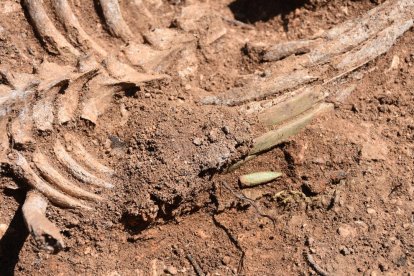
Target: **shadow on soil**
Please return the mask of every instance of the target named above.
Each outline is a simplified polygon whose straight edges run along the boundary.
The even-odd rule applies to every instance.
[[[14,197],[20,204],[20,207],[16,212],[5,234],[0,240],[0,276],[13,276],[15,271],[16,266],[19,260],[19,255],[22,248],[29,234],[24,222],[23,216],[21,208],[25,197],[24,193],[16,193],[12,191],[5,190],[5,195]]]
[[[288,13],[293,11],[297,8],[302,7],[309,2],[306,0],[244,0],[236,0],[229,4],[230,9],[234,15],[235,19],[243,22],[252,24],[261,21],[265,22],[277,16],[281,15],[284,22]]]

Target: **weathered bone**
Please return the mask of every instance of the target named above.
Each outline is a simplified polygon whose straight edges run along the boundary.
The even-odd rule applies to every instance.
[[[67,194],[76,198],[98,201],[102,200],[102,197],[82,189],[72,183],[58,172],[53,167],[48,161],[46,157],[40,151],[36,151],[33,156],[33,162],[43,178],[47,181]]]
[[[62,193],[49,185],[42,180],[35,172],[30,166],[26,159],[23,155],[16,151],[14,151],[12,166],[16,176],[23,179],[29,186],[43,194],[47,198],[53,203],[59,206],[66,208],[83,208],[88,210],[92,209],[78,200],[68,196]]]
[[[126,57],[132,65],[137,66],[147,72],[155,71],[159,71],[159,67],[162,67],[163,63],[167,63],[172,60],[167,59],[176,53],[183,48],[182,46],[174,47],[170,49],[166,50],[156,50],[145,44],[139,44],[131,43],[123,49],[123,53],[124,53]]]
[[[30,233],[34,239],[39,249],[45,250],[51,253],[57,253],[65,247],[63,238],[58,228],[46,218],[47,200],[41,195],[35,191],[29,191],[26,196],[26,199],[23,205],[22,210],[23,216],[27,227]]]
[[[67,146],[71,148],[71,152],[75,155],[78,160],[82,161],[83,164],[90,169],[98,173],[101,173],[106,174],[110,176],[114,174],[114,170],[102,164],[93,157],[83,146],[74,136],[68,133],[64,136]]]
[[[255,101],[264,99],[267,97],[276,95],[279,93],[288,89],[292,89],[304,84],[317,80],[317,77],[313,76],[306,70],[299,70],[288,74],[284,74],[276,77],[274,76],[262,78],[261,77],[252,79],[250,83],[243,87],[232,89],[221,95],[217,96],[208,97],[202,100],[202,104],[208,104],[227,105],[231,106],[238,105],[251,101]]]
[[[96,52],[96,53],[102,57],[105,57],[107,54],[106,50],[97,43],[92,37],[87,34],[80,24],[77,18],[73,12],[71,6],[67,0],[55,0],[51,2],[53,2],[56,13],[58,18],[65,28],[69,36],[70,41],[74,44],[80,46],[86,46],[90,48]]]
[[[0,115],[0,160],[0,164],[3,163],[7,163],[7,153],[9,149],[9,139],[7,129],[8,122],[8,118],[4,116]]]
[[[62,88],[64,86],[69,82],[65,79],[63,81],[59,81],[53,84],[53,86],[44,90],[39,92],[39,98],[36,102],[33,107],[33,118],[36,128],[41,131],[52,131],[53,127],[54,117],[54,101],[58,93]]]
[[[74,119],[76,111],[78,107],[79,101],[79,93],[87,82],[94,77],[98,73],[98,69],[92,68],[74,79],[70,82],[68,87],[63,94],[58,95],[57,104],[57,120],[59,124],[63,124],[68,122]]]
[[[89,121],[95,124],[97,123],[98,117],[105,113],[110,104],[115,93],[123,90],[132,88],[136,86],[136,83],[127,82],[123,82],[117,81],[110,77],[106,74],[101,74],[91,80],[88,85],[88,92],[85,100],[82,104],[81,118]]]
[[[113,36],[120,38],[126,42],[127,42],[131,39],[133,35],[131,31],[125,21],[122,15],[118,0],[99,0],[102,10],[105,21],[109,31]]]
[[[20,111],[17,117],[12,120],[11,125],[10,132],[11,130],[11,136],[14,143],[15,144],[21,147],[29,147],[35,144],[35,140],[32,135],[33,124],[31,114],[32,114],[31,110],[28,105],[25,105]]]
[[[53,54],[65,54],[70,53],[76,56],[79,56],[79,51],[72,46],[63,36],[56,28],[53,23],[48,16],[43,6],[43,0],[23,0],[23,3],[27,10],[31,18],[34,27],[38,35],[48,51]]]
[[[56,141],[54,148],[54,152],[59,162],[77,179],[85,183],[94,185],[100,187],[109,188],[113,188],[113,185],[110,183],[98,178],[84,169],[81,165],[72,158],[59,141]]]

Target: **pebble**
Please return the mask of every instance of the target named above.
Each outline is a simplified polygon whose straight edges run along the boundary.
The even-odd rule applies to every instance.
[[[367,210],[366,210],[368,214],[372,215],[376,214],[376,210],[372,208],[367,208]]]
[[[178,272],[177,268],[176,268],[173,266],[168,266],[167,268],[166,266],[165,273],[167,273],[171,275],[176,275]]]
[[[351,252],[348,248],[343,246],[342,248],[341,246],[340,253],[345,256],[351,254]]]
[[[343,225],[339,227],[337,231],[340,236],[344,238],[355,235],[355,229],[348,225]]]
[[[197,146],[203,145],[202,144],[202,139],[198,138],[194,138],[193,140],[193,144]]]

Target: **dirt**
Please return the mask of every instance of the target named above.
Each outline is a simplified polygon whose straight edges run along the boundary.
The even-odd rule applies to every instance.
[[[57,127],[47,135],[36,133],[37,146],[51,157],[50,143],[68,132],[73,134],[105,164],[116,169],[115,189],[109,191],[95,190],[107,199],[88,212],[48,207],[47,216],[62,230],[67,248],[56,256],[37,250],[24,225],[21,210],[27,186],[15,180],[7,169],[0,170],[0,223],[9,226],[0,243],[0,275],[197,275],[197,267],[209,275],[315,275],[315,268],[310,265],[306,254],[311,254],[317,264],[332,275],[410,275],[414,269],[414,207],[413,202],[414,120],[414,69],[414,30],[408,31],[388,53],[365,66],[366,74],[353,76],[358,80],[356,88],[342,103],[335,103],[334,111],[325,113],[298,135],[228,174],[225,170],[231,163],[247,154],[253,139],[263,132],[254,119],[231,107],[200,105],[199,100],[207,96],[218,95],[233,87],[242,85],[246,76],[265,73],[272,64],[259,62],[245,51],[246,43],[272,44],[283,41],[312,37],[347,19],[361,15],[378,4],[373,1],[280,1],[217,0],[203,2],[208,8],[209,16],[195,27],[179,17],[182,8],[201,1],[152,1],[147,3],[153,19],[139,19],[128,9],[129,1],[120,1],[127,22],[138,34],[135,42],[144,43],[146,31],[159,27],[183,28],[196,39],[189,42],[183,52],[172,56],[154,71],[171,76],[163,81],[154,81],[136,90],[119,92],[113,99],[110,108],[95,125],[81,120]],[[39,42],[19,1],[1,1],[0,6],[0,64],[18,72],[30,72],[45,59],[61,64],[75,65],[75,61],[48,54]],[[109,35],[100,17],[101,11],[96,4],[73,1],[76,13],[85,29],[110,52],[124,56],[114,51],[125,46],[123,42]],[[284,176],[273,182],[253,188],[240,189],[237,178],[243,174],[267,170],[282,171]],[[225,27],[227,33],[210,43],[203,39]],[[120,106],[124,107],[128,116],[126,122]],[[31,150],[23,152],[30,159]]]

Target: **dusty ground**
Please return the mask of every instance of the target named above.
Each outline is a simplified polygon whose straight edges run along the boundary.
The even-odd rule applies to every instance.
[[[164,274],[195,275],[194,262],[208,275],[315,275],[305,255],[310,251],[316,263],[332,275],[407,275],[414,270],[414,208],[413,203],[414,117],[414,34],[411,29],[388,53],[366,66],[370,73],[360,77],[356,90],[332,112],[324,114],[298,136],[229,174],[211,169],[227,165],[221,158],[223,154],[234,159],[243,154],[249,145],[249,139],[261,130],[252,126],[251,118],[243,118],[233,109],[214,106],[200,106],[197,102],[201,97],[218,94],[238,84],[244,75],[264,72],[269,65],[252,60],[242,49],[247,42],[273,43],[312,36],[345,20],[361,14],[376,5],[375,1],[293,1],[288,5],[283,1],[216,0],[207,2],[217,14],[225,18],[227,34],[210,45],[199,44],[194,48],[190,47],[182,66],[180,57],[176,57],[160,70],[172,76],[171,80],[150,84],[135,93],[117,95],[111,109],[95,127],[81,121],[55,130],[50,137],[39,137],[39,147],[47,149],[49,140],[66,132],[75,133],[100,159],[117,170],[116,189],[104,195],[109,199],[93,212],[68,211],[53,207],[48,209],[48,216],[62,229],[68,247],[57,255],[50,255],[36,250],[27,235],[19,208],[25,197],[25,189],[10,189],[14,179],[4,171],[0,181],[1,194],[0,224],[11,225],[0,242],[0,275],[157,275]],[[1,1],[0,6],[0,62],[14,70],[28,72],[45,57],[60,63],[71,62],[47,54],[38,42],[18,1]],[[76,5],[78,15],[84,14],[81,24],[110,50],[122,46],[122,42],[112,38],[106,33],[91,1]],[[156,25],[167,27],[178,23],[175,19],[187,1],[149,1],[151,11],[157,19]],[[240,189],[237,182],[238,175],[262,170],[276,170],[285,173],[282,178],[272,183],[252,189]],[[127,123],[121,127],[111,123],[120,120],[119,104],[124,104],[130,115]],[[130,25],[139,23],[134,16],[126,16]],[[400,62],[390,69],[392,59]],[[232,17],[245,23],[234,23]],[[141,28],[152,28],[141,24]]]

